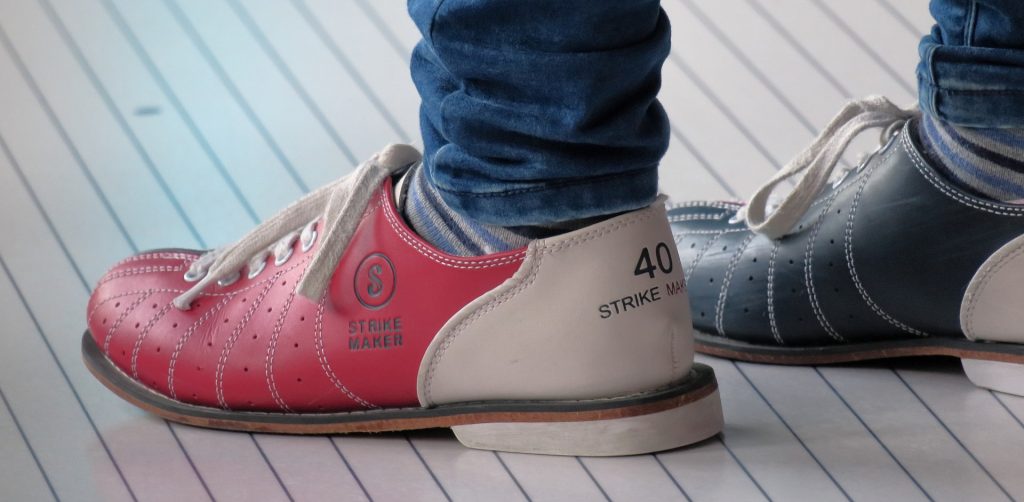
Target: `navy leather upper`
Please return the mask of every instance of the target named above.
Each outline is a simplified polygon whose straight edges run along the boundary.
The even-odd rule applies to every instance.
[[[964,292],[978,268],[998,248],[1024,232],[1024,208],[981,199],[952,185],[924,161],[909,125],[867,163],[839,185],[823,192],[792,233],[776,241],[748,230],[744,222],[729,222],[741,205],[729,203],[689,203],[668,211],[686,273],[695,326],[698,331],[752,343],[800,346],[818,346],[849,342],[866,342],[929,336],[962,337],[959,315]]]

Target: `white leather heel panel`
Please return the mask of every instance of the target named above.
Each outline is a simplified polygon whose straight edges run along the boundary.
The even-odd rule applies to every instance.
[[[1017,343],[1024,343],[1024,235],[1009,242],[992,255],[979,269],[971,281],[963,299],[961,310],[961,326],[968,339]]]
[[[456,402],[503,399],[586,399],[613,397],[656,388],[681,379],[690,369],[693,359],[692,327],[687,296],[682,286],[683,272],[665,213],[663,198],[651,207],[553,238],[532,242],[520,271],[502,285],[471,303],[449,320],[429,346],[419,369],[418,394],[423,406]]]

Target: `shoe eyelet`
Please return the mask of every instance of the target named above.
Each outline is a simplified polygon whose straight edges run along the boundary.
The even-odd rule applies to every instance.
[[[289,247],[286,253],[282,255],[275,256],[274,262],[275,266],[281,266],[289,260],[293,253],[294,249],[293,247]]]
[[[238,281],[241,275],[239,272],[236,272],[231,275],[227,277],[221,279],[217,281],[217,284],[222,287],[226,287],[231,285]]]
[[[185,273],[183,277],[184,281],[192,283],[201,280],[203,276],[205,276],[206,272],[201,270],[195,269],[190,267]]]
[[[311,229],[308,233],[304,231],[301,236],[301,251],[304,253],[309,251],[313,246],[318,235],[315,229]]]
[[[251,267],[246,277],[251,280],[255,278],[265,269],[266,265],[266,259],[260,261],[256,267]]]

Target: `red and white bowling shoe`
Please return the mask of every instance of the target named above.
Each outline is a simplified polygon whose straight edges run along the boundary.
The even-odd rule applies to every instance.
[[[693,362],[693,337],[683,273],[662,202],[510,252],[471,258],[449,256],[423,241],[406,226],[396,206],[392,178],[419,160],[419,153],[409,146],[391,146],[361,166],[355,173],[304,197],[233,245],[210,252],[166,250],[143,253],[118,263],[99,282],[88,305],[88,329],[82,341],[85,362],[98,379],[127,401],[167,419],[205,427],[289,433],[345,433],[451,427],[461,442],[476,448],[569,455],[618,455],[664,450],[707,438],[721,431],[723,415],[712,369]]]

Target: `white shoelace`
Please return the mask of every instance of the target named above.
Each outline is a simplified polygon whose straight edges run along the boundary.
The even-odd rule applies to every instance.
[[[813,143],[758,189],[736,216],[735,221],[745,220],[751,230],[773,239],[787,235],[808,210],[830,179],[845,150],[853,139],[868,128],[883,128],[879,149],[886,144],[905,122],[918,114],[916,106],[905,109],[898,107],[883,96],[871,96],[847,104],[820,133]],[[778,184],[803,174],[792,190],[777,205],[769,201]]]
[[[308,250],[317,237],[316,228],[318,221],[322,224],[322,240],[297,288],[298,294],[317,302],[326,289],[341,256],[353,235],[374,192],[386,178],[400,169],[420,160],[420,154],[414,147],[406,145],[390,145],[360,166],[351,174],[309,193],[251,231],[235,243],[206,253],[193,263],[186,274],[186,280],[198,280],[194,286],[174,299],[173,305],[180,310],[187,310],[204,289],[214,283],[229,284],[237,278],[241,268],[248,264],[249,276],[253,277],[262,271],[268,257],[273,255],[278,266],[290,257],[296,238],[301,238],[304,250]]]

